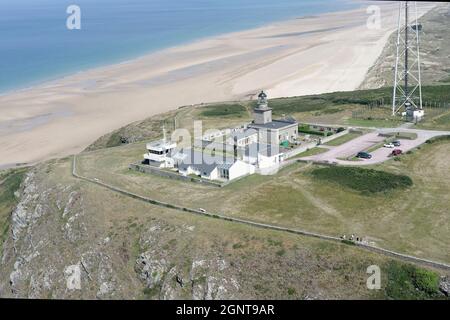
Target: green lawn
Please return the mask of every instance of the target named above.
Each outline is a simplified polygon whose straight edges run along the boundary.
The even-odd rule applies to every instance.
[[[351,118],[346,120],[346,124],[350,126],[369,127],[375,127],[392,128],[396,127],[400,125],[405,122],[398,120],[384,120],[376,119],[372,120],[362,119],[355,119]]]
[[[310,173],[316,178],[329,182],[333,182],[345,187],[358,191],[364,194],[369,194],[381,192],[387,192],[396,189],[405,189],[412,186],[413,182],[409,176],[394,174],[388,172],[376,170],[357,167],[351,167],[335,166],[315,169]]]
[[[338,146],[343,144],[356,138],[361,136],[361,133],[355,132],[351,132],[347,134],[325,143],[325,145],[332,146]]]
[[[326,179],[319,179],[310,173],[316,167],[302,163],[297,163],[282,169],[277,175],[269,176],[253,175],[222,188],[174,180],[128,170],[128,164],[141,158],[144,144],[130,145],[79,156],[79,172],[90,177],[95,177],[124,189],[159,200],[193,208],[203,208],[210,211],[283,226],[289,226],[336,236],[344,234],[358,234],[383,247],[427,258],[450,262],[450,252],[446,249],[450,241],[448,207],[450,200],[450,186],[446,182],[450,177],[450,164],[440,155],[450,153],[450,143],[446,141],[437,141],[402,157],[400,161],[390,161],[383,164],[369,167],[374,170],[385,172],[365,193]],[[411,177],[413,185],[406,188],[393,188],[385,192],[370,192],[371,188],[384,184],[396,183],[397,175]],[[366,185],[372,181],[363,175],[362,180]]]
[[[237,104],[220,104],[216,105],[211,105],[201,108],[200,116],[203,117],[244,117],[247,113],[247,109],[243,105]]]
[[[323,153],[328,151],[328,149],[319,147],[315,147],[315,148],[310,149],[303,152],[294,157],[295,158],[299,158],[311,156]]]

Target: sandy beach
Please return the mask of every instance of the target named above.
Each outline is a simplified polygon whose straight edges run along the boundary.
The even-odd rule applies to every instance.
[[[227,34],[154,53],[132,61],[79,73],[71,76],[34,87],[0,96],[0,168],[20,163],[32,163],[52,158],[66,156],[80,151],[102,135],[131,122],[186,105],[227,100],[247,99],[260,90],[267,90],[271,98],[353,90],[360,85],[369,69],[380,54],[389,36],[396,29],[398,11],[395,3],[373,3],[381,7],[381,29],[368,29],[366,23],[369,16],[365,6],[361,9],[296,19],[236,33]],[[433,7],[433,3],[419,4],[419,16]]]

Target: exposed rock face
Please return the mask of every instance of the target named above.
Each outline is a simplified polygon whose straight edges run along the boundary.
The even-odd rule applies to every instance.
[[[232,299],[239,290],[238,283],[225,260],[213,252],[194,252],[181,250],[177,244],[178,239],[189,238],[195,236],[195,226],[181,224],[177,226],[155,218],[137,229],[137,234],[130,235],[127,228],[117,229],[115,235],[112,239],[106,222],[99,223],[95,218],[110,213],[106,210],[99,215],[86,198],[89,194],[74,180],[69,183],[52,183],[47,174],[50,164],[39,166],[29,171],[18,194],[19,202],[11,215],[10,235],[5,242],[0,264],[0,297],[93,299],[136,298],[171,299],[181,298],[190,299]]]
[[[47,184],[42,176],[44,168],[36,168],[29,171],[22,185],[20,201],[11,215],[11,236],[5,242],[1,263],[0,296],[5,297],[56,298],[78,298],[91,296],[82,291],[84,287],[96,287],[96,296],[100,298],[113,296],[116,283],[112,265],[103,242],[93,242],[87,241],[89,237],[88,222],[85,216],[85,207],[82,193],[73,185],[55,185]],[[5,275],[9,270],[9,276]],[[8,282],[4,281],[7,277]]]
[[[153,289],[152,293],[162,299],[178,299],[187,298],[200,300],[201,299],[234,299],[240,287],[227,262],[219,257],[204,257],[196,259],[192,263],[181,265],[170,262],[180,260],[175,258],[173,252],[160,247],[159,239],[161,234],[167,226],[159,225],[150,227],[141,237],[140,244],[147,251],[142,252],[136,261],[135,269],[139,276],[143,281],[148,289]],[[180,237],[187,237],[193,228],[187,227],[188,228],[174,230]]]

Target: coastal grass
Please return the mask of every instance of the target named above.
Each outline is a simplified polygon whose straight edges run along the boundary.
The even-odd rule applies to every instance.
[[[329,167],[314,169],[311,173],[315,178],[336,183],[340,185],[360,192],[364,194],[369,194],[390,191],[394,189],[404,189],[413,185],[411,178],[405,175],[399,175],[377,170],[354,167],[333,166],[335,167]]]
[[[216,105],[211,105],[201,108],[200,116],[203,117],[229,117],[227,118],[244,117],[247,113],[247,109],[243,105],[237,104],[220,104]]]
[[[361,136],[361,133],[359,132],[349,132],[349,133],[325,143],[325,145],[332,146],[338,146],[350,141],[356,138]]]
[[[401,300],[412,300],[435,299],[441,297],[439,290],[439,274],[431,270],[424,269],[410,264],[404,264],[396,261],[392,261],[386,265],[387,277],[387,284],[385,288],[385,294],[388,299]]]
[[[269,104],[273,110],[274,118],[291,115],[302,121],[312,123],[319,122],[347,126],[345,125],[364,127],[396,127],[404,122],[400,118],[389,116],[389,110],[387,106],[375,108],[381,112],[381,117],[352,118],[352,113],[367,109],[375,101],[382,101],[386,102],[392,100],[392,88],[386,87],[379,89],[329,93],[323,94],[297,97],[270,99]],[[176,121],[177,127],[192,130],[194,120],[202,119],[204,129],[219,129],[232,126],[238,126],[251,120],[251,109],[256,105],[255,101],[241,103],[229,102],[207,105],[185,106],[173,111],[130,124],[100,138],[86,149],[90,151],[104,148],[108,148],[136,142],[157,139],[162,137],[162,125],[166,124],[166,130],[170,133]],[[450,84],[441,84],[439,85],[423,86],[423,101],[450,101]],[[444,114],[440,113],[435,116],[425,118],[417,127],[430,129],[445,129],[450,130],[450,113]],[[304,132],[315,134],[323,135],[323,132]]]
[[[238,298],[242,296],[263,299],[300,299],[317,294],[317,283],[320,283],[320,298],[372,299],[383,293],[366,288],[367,266],[375,264],[382,268],[390,262],[390,258],[352,246],[273,230],[263,229],[236,223],[194,215],[149,204],[106,189],[101,186],[76,179],[71,176],[70,158],[38,167],[39,186],[48,186],[60,183],[76,188],[83,200],[85,213],[82,217],[89,228],[85,241],[79,243],[76,249],[87,250],[95,240],[109,238],[104,252],[115,266],[115,274],[122,285],[119,298],[158,299],[163,292],[158,285],[150,287],[136,275],[136,259],[144,252],[152,250],[152,259],[167,261],[169,271],[175,266],[181,276],[193,274],[192,283],[206,285],[210,276],[216,279],[236,279],[239,285]],[[247,197],[252,188],[271,187],[276,191],[276,185],[270,185],[274,177],[256,177],[247,181],[240,181],[230,190],[215,188],[201,188],[192,184],[192,188],[186,188],[184,183],[159,183],[150,175],[132,175],[132,179],[119,167],[108,176],[99,177],[105,165],[109,171],[115,164],[127,161],[128,154],[138,154],[133,149],[135,144],[80,155],[80,162],[84,175],[95,170],[95,175],[109,183],[118,176],[124,182],[122,187],[128,189],[139,188],[134,192],[151,197],[157,197],[149,188],[163,188],[165,193],[175,198],[176,193],[183,201],[186,195],[201,196],[207,201],[210,196],[205,190],[213,192],[215,197],[231,190],[235,196],[245,191]],[[64,255],[60,258],[69,261],[77,252],[60,237],[55,237],[56,246]],[[294,185],[279,191],[285,195],[279,205],[290,202],[299,189]],[[281,177],[292,176],[299,170],[308,168],[301,165],[281,170]],[[192,286],[177,289],[177,296],[184,299],[192,298]],[[303,198],[285,208],[293,212],[299,208],[308,208],[303,203],[308,197]],[[172,274],[165,272],[161,275],[164,282],[176,283]],[[95,297],[98,287],[86,288],[90,297]],[[203,267],[194,273],[190,273],[200,260]],[[55,249],[40,252],[52,258]],[[57,191],[51,187],[49,197],[57,197]],[[98,161],[98,168],[93,167],[89,160]],[[50,212],[42,219],[53,219]],[[218,270],[217,262],[227,267]],[[251,274],[239,271],[252,270]],[[144,184],[137,183],[141,177]],[[144,146],[140,143],[136,151]],[[229,200],[218,203],[229,204]],[[312,206],[311,212],[318,210]],[[190,189],[183,193],[181,189]]]
[[[390,161],[353,170],[361,170],[342,177],[338,175],[331,180],[329,172],[321,179],[310,173],[321,168],[305,163],[295,163],[270,176],[252,175],[221,188],[159,177],[129,170],[128,165],[141,159],[145,144],[139,143],[82,154],[78,157],[78,172],[88,177],[97,178],[120,188],[158,200],[190,208],[203,208],[208,211],[250,220],[301,229],[336,236],[344,234],[358,234],[382,247],[426,258],[450,262],[450,255],[445,244],[450,243],[448,209],[450,198],[450,186],[446,183],[450,178],[450,165],[442,155],[450,152],[450,140],[433,140],[434,142],[425,144],[413,153],[402,155],[402,161]],[[355,185],[355,178],[362,183]]]
[[[383,87],[378,89],[360,90],[345,92],[338,92],[298,97],[272,99],[268,102],[276,115],[287,114],[299,112],[314,111],[329,109],[334,110],[330,113],[339,112],[342,106],[351,105],[369,106],[376,102],[383,103],[387,106],[392,100],[392,87]],[[447,84],[440,84],[438,85],[428,85],[422,87],[424,101],[450,101],[450,86]]]
[[[402,139],[414,140],[418,137],[417,133],[413,132],[391,132],[387,133],[383,133],[383,136],[385,136],[389,138]]]
[[[314,147],[316,148],[312,148],[301,153],[294,157],[295,158],[299,158],[311,156],[321,154],[325,152],[330,151],[328,149],[319,147]]]

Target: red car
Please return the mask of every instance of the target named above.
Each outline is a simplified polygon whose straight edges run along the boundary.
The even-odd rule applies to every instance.
[[[402,154],[402,150],[398,149],[394,149],[391,154],[393,156],[397,156]]]

